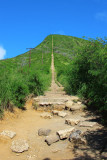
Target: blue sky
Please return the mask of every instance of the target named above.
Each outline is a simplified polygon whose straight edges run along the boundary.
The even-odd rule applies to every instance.
[[[107,0],[0,0],[0,59],[5,58],[9,58],[14,57],[25,52],[26,52],[26,48],[33,47],[37,46],[47,35],[52,34],[61,34],[73,36],[78,37],[86,36],[91,38],[102,37],[102,38],[106,36],[107,38]]]

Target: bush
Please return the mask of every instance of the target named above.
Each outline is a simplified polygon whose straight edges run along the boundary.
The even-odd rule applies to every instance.
[[[24,80],[24,78],[20,75],[19,77],[15,77],[13,80],[13,82],[11,86],[12,90],[12,101],[16,107],[17,106],[19,108],[23,109],[23,107],[25,103],[25,98],[29,93],[29,89],[27,85],[26,84],[26,80]]]
[[[107,60],[106,62],[107,56],[106,51],[104,45],[98,41],[94,41],[96,42],[92,42],[91,45],[88,45],[80,50],[80,54],[72,61],[71,70],[69,71],[68,80],[70,88],[68,90],[69,94],[71,91],[71,93],[78,94],[86,99],[90,100],[89,101],[89,105],[91,105],[95,107],[95,109],[96,109],[104,115],[105,115],[105,111],[107,114],[107,105],[106,101],[107,97],[106,92],[107,94],[107,83],[106,85],[107,79],[107,73],[106,75],[107,67]]]
[[[55,54],[55,60],[58,62],[55,62],[57,72],[58,80],[65,86],[65,90],[70,94],[78,95],[83,98],[87,100],[88,104],[88,106],[93,106],[94,109],[98,111],[102,115],[105,122],[107,121],[106,115],[107,113],[107,87],[107,83],[106,85],[107,79],[107,44],[105,41],[101,40],[91,40],[93,41],[88,41],[88,43],[82,46],[77,48],[76,55],[74,56],[73,57],[71,61],[67,60],[62,56],[57,54]],[[70,63],[66,66],[66,62]],[[61,77],[63,77],[63,79],[63,81],[61,81]],[[65,79],[66,83],[64,83],[64,81]],[[64,77],[67,77],[66,80]]]
[[[35,72],[30,72],[29,76],[26,78],[28,78],[28,82],[29,92],[34,94],[36,96],[42,94],[43,94],[43,86],[42,82],[41,82],[39,77],[37,73]]]

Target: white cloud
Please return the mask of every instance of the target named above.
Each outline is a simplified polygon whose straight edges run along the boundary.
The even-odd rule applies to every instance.
[[[0,47],[0,59],[4,59],[4,58],[6,54],[6,50],[1,46]]]
[[[98,20],[107,22],[107,12],[105,10],[104,12],[100,12],[95,15],[95,18]]]

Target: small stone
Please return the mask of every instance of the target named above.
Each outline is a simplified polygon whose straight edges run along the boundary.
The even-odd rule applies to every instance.
[[[53,116],[49,113],[45,112],[40,115],[42,118],[48,119],[51,119],[52,117]]]
[[[92,127],[96,125],[98,123],[94,122],[93,122],[86,121],[82,122],[78,125],[81,127]]]
[[[55,134],[49,136],[47,136],[45,140],[45,142],[49,145],[50,145],[58,141],[59,141],[59,136]]]
[[[69,135],[73,132],[75,128],[73,127],[68,129],[62,130],[57,131],[58,136],[59,134],[60,139],[64,139],[69,137]]]
[[[27,142],[25,141],[27,140],[18,139],[20,140],[16,140],[12,142],[12,146],[11,147],[12,151],[17,153],[21,153],[28,150],[29,148],[29,146]]]
[[[6,131],[1,132],[0,135],[7,136],[12,139],[15,135],[16,137],[16,133],[12,131],[4,130]]]
[[[65,122],[65,124],[67,124],[72,126],[76,125],[81,121],[78,119],[66,119]]]
[[[38,135],[41,136],[48,136],[50,134],[51,130],[49,129],[42,128],[38,130]]]
[[[58,117],[59,116],[63,118],[67,116],[67,113],[62,111],[59,111],[58,113]]]

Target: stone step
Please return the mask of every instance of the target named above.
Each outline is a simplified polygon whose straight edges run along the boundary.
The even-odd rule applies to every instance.
[[[57,131],[56,133],[58,134],[61,140],[69,137],[69,135],[73,132],[75,128],[73,127],[66,129]]]
[[[65,102],[69,99],[65,98],[34,98],[34,101],[39,103],[39,105],[46,105],[57,104],[62,105],[60,104],[65,104]]]
[[[80,123],[79,126],[82,127],[93,127],[98,124],[95,122],[88,121],[84,121]]]
[[[54,94],[61,94],[62,95],[67,93],[64,91],[58,91],[54,92],[50,91],[52,92],[48,91],[45,93],[45,95],[50,94],[48,95],[52,94],[56,95]]]

